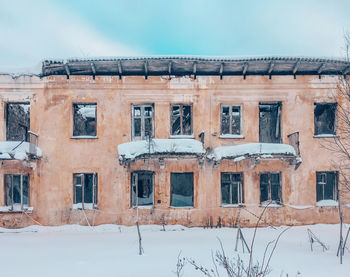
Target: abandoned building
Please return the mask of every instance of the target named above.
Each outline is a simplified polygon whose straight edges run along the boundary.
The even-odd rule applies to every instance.
[[[331,59],[271,57],[253,58],[232,58],[176,57],[153,57],[43,61],[41,75],[12,76],[7,74],[0,75],[0,226],[12,228],[38,224],[46,225],[111,223],[133,225],[138,217],[140,224],[182,224],[188,226],[254,226],[261,211],[266,210],[261,225],[294,225],[338,222],[339,191],[341,191],[345,222],[350,223],[350,199],[340,184],[333,153],[323,147],[324,141],[338,135],[337,104],[333,97],[340,77],[347,78],[350,73],[350,62]]]

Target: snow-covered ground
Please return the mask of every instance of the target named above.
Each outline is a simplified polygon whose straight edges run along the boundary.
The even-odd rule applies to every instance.
[[[177,257],[180,251],[182,257],[192,258],[200,264],[209,268],[213,268],[211,250],[215,251],[219,249],[218,237],[222,241],[227,255],[236,258],[238,253],[246,262],[249,258],[247,252],[243,253],[240,246],[238,252],[234,251],[237,229],[231,228],[208,229],[198,228],[188,228],[180,226],[165,226],[165,232],[161,226],[141,226],[144,252],[142,256],[138,256],[138,240],[136,226],[130,227],[111,225],[103,225],[95,227],[68,225],[57,227],[51,227],[33,226],[22,229],[11,230],[0,228],[0,256],[1,276],[14,276],[29,277],[48,276],[53,277],[82,276],[86,277],[93,276],[144,276],[177,276],[172,272],[176,270]],[[342,266],[336,256],[339,231],[339,225],[312,225],[292,228],[283,233],[271,262],[272,271],[269,276],[280,276],[282,271],[292,277],[300,271],[300,276],[334,276],[339,277],[350,276],[350,252],[346,249]],[[253,257],[261,259],[267,243],[277,237],[279,233],[287,227],[274,228],[258,228]],[[311,251],[307,233],[307,228],[311,229],[314,234],[330,248],[323,253],[322,248],[314,245],[314,252]],[[186,264],[183,271],[184,276],[203,276],[190,265]],[[249,245],[251,241],[254,230],[255,229],[241,229]],[[347,245],[350,250],[350,240]]]

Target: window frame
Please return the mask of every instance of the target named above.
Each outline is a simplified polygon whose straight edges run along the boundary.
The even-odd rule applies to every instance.
[[[150,207],[148,208],[153,208],[155,203],[155,173],[154,171],[144,170],[135,170],[137,171],[132,171],[130,174],[130,208],[145,208]],[[133,191],[134,181],[133,176],[136,175],[137,175],[137,179],[139,173],[145,173],[151,175],[152,185],[152,195],[153,193],[152,204],[150,205],[144,205],[138,204],[138,197],[136,197],[135,206],[133,203]],[[136,189],[135,194],[138,195],[138,187],[139,186],[135,185]]]
[[[331,200],[338,201],[339,199],[339,193],[338,189],[339,183],[339,175],[338,171],[316,171],[316,203],[317,203],[324,200]],[[325,199],[325,185],[327,185],[327,173],[333,173],[334,175],[334,186],[332,190],[333,192],[333,198],[331,199]],[[318,190],[319,184],[322,184],[323,190],[323,198],[318,200],[317,198],[318,196]],[[318,182],[318,174],[323,174],[321,175],[325,176],[326,180],[325,182]]]
[[[270,203],[282,206],[283,204],[283,195],[282,176],[282,172],[278,171],[264,171],[259,173],[259,179],[260,185],[259,183],[260,193],[260,205],[264,206]],[[272,199],[272,186],[271,175],[273,174],[278,174],[279,178],[279,196],[280,200],[279,201],[275,200]],[[261,183],[262,185],[261,179],[261,175],[264,175],[262,174],[267,174],[268,176],[268,190],[267,194],[268,196],[266,200],[262,201],[261,196],[261,187],[262,189]]]
[[[23,211],[29,208],[30,206],[30,174],[4,174],[4,200],[5,206],[10,208],[9,211]],[[13,177],[16,176],[20,176],[20,193],[21,203],[14,203],[13,199]],[[11,180],[11,188],[12,194],[11,205],[6,205],[7,201],[7,195],[6,190],[7,192],[6,185],[6,177],[9,176],[10,176]],[[24,204],[23,201],[23,177],[25,176],[27,177],[28,187],[28,204]],[[16,205],[13,204],[21,204],[20,205],[20,209],[18,209],[18,205],[14,206]],[[14,207],[16,207],[17,209],[14,209]]]
[[[242,138],[243,136],[243,124],[243,106],[242,104],[226,103],[221,103],[220,106],[220,137],[233,137]],[[232,108],[235,107],[239,107],[240,127],[239,134],[233,134],[232,129]],[[222,129],[223,123],[223,108],[226,108],[224,107],[229,107],[229,116],[230,120],[229,125],[229,133],[223,133]]]
[[[131,104],[131,134],[132,140],[143,140],[147,139],[147,137],[145,133],[145,119],[147,118],[151,118],[152,126],[152,136],[151,134],[150,138],[154,138],[155,136],[154,132],[155,130],[155,107],[154,103],[144,103],[140,104]],[[135,118],[140,118],[141,120],[140,129],[141,127],[141,136],[135,136],[135,129],[134,122]],[[152,116],[146,116],[144,115],[144,111],[145,107],[151,107],[152,109]],[[136,107],[140,107],[141,116],[135,117],[135,109]]]
[[[260,101],[258,105],[258,114],[259,134],[259,143],[275,143],[282,144],[283,142],[283,122],[282,118],[283,114],[283,102],[281,101],[274,101],[276,102],[270,101],[262,102]],[[276,125],[275,134],[277,131],[277,125],[278,127],[278,140],[276,136],[275,137],[276,141],[265,141],[266,139],[269,140],[269,138],[264,138],[262,132],[263,128],[261,123],[262,119],[261,114],[262,111],[260,110],[264,108],[263,106],[277,106],[277,110]]]
[[[193,125],[193,105],[192,103],[188,104],[184,103],[177,103],[175,104],[170,104],[170,137],[175,137],[173,138],[180,137],[193,137],[194,130]],[[185,106],[189,106],[190,108],[191,121],[190,122],[191,126],[190,130],[190,134],[184,134],[183,127],[183,107]],[[180,117],[180,134],[173,134],[173,132],[172,128],[173,122],[172,118],[176,116],[173,116],[173,107],[174,107],[179,105],[180,115],[175,117]]]
[[[79,172],[77,173],[73,173],[73,209],[92,210],[98,209],[98,173],[96,172]],[[84,203],[85,177],[85,175],[93,175],[92,178],[92,183],[93,181],[92,188],[92,203]],[[75,176],[83,177],[81,179],[80,187],[82,187],[81,192],[82,190],[82,197],[81,195],[82,201],[78,203],[77,204],[76,197],[76,189],[77,185]],[[91,207],[87,206],[85,205],[88,204],[92,204]],[[81,204],[81,207],[79,207],[79,204]]]
[[[73,102],[72,105],[73,120],[72,129],[72,137],[70,138],[74,138],[79,139],[79,138],[88,139],[92,138],[93,139],[97,138],[97,110],[98,106],[97,102]],[[75,105],[84,105],[88,106],[89,105],[93,106],[94,105],[96,106],[95,111],[95,135],[76,135],[74,134],[75,130]]]
[[[170,172],[170,192],[170,208],[194,208],[195,206],[195,175],[193,171],[189,172]],[[173,186],[171,181],[172,177],[171,179],[172,174],[192,174],[192,205],[182,206],[174,206],[172,203],[173,198],[173,194],[172,190]]]
[[[27,101],[22,102],[18,102],[14,101],[16,102],[6,102],[5,105],[5,110],[4,108],[5,116],[5,130],[6,128],[5,137],[6,141],[10,141],[8,138],[8,106],[11,105],[17,105],[15,104],[21,105],[26,104],[24,105],[29,105],[29,126],[25,136],[25,142],[29,142],[29,136],[28,131],[30,131],[31,119],[30,121],[31,115],[31,103]]]
[[[226,207],[244,205],[244,177],[243,172],[221,172],[220,181],[220,187],[221,201],[221,205],[222,207]],[[230,199],[229,203],[223,203],[222,187],[223,183],[223,175],[226,174],[230,175],[230,182],[229,186],[231,193],[229,193]],[[237,197],[238,201],[237,203],[232,203],[232,192],[233,188],[232,188],[234,183],[238,183],[237,187],[238,187]],[[241,182],[234,181],[232,181],[232,179],[233,175],[240,175]]]
[[[314,102],[313,116],[314,120],[314,137],[332,137],[337,136],[338,122],[338,103],[336,102]],[[320,133],[316,134],[316,120],[315,109],[316,105],[333,105],[335,106],[334,113],[334,120],[333,124],[334,124],[333,130],[333,134],[329,133]]]

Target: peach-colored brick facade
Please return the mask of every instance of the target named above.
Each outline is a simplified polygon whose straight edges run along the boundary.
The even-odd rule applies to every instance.
[[[32,212],[0,212],[0,226],[11,227],[21,227],[39,222],[44,225],[81,224],[100,224],[107,223],[133,225],[136,219],[136,209],[130,207],[130,177],[133,170],[146,170],[154,172],[154,206],[149,209],[139,209],[140,224],[182,224],[190,226],[216,225],[220,222],[225,225],[233,225],[239,221],[241,225],[253,226],[263,209],[260,205],[259,173],[266,171],[281,172],[281,181],[283,205],[279,207],[267,207],[264,219],[265,224],[281,225],[325,223],[338,223],[339,219],[337,207],[316,207],[316,171],[332,171],[332,154],[321,147],[322,138],[314,138],[314,102],[332,102],[338,80],[336,76],[298,76],[295,80],[292,75],[267,77],[269,76],[225,76],[221,81],[219,76],[199,76],[195,79],[190,77],[149,76],[147,80],[140,76],[113,77],[109,76],[96,76],[94,81],[91,76],[51,76],[43,78],[24,76],[15,79],[7,75],[1,75],[0,83],[0,141],[6,141],[5,105],[9,102],[30,102],[30,130],[38,134],[38,144],[43,154],[42,159],[29,161],[7,160],[0,161],[0,206],[4,206],[4,174],[30,174],[30,204]],[[277,102],[282,102],[281,129],[283,143],[288,144],[287,135],[299,131],[302,163],[297,169],[286,161],[275,159],[263,159],[258,162],[248,159],[237,162],[223,159],[219,165],[207,160],[201,161],[194,157],[165,157],[162,165],[158,158],[139,159],[124,166],[119,164],[117,148],[119,144],[131,141],[131,104],[154,103],[155,138],[169,139],[170,135],[170,104],[191,104],[193,108],[193,138],[199,140],[199,133],[204,132],[204,149],[228,145],[259,142],[259,102]],[[98,172],[98,210],[72,210],[73,196],[73,173]],[[73,121],[72,103],[97,103],[97,139],[72,139]],[[170,172],[194,172],[194,208],[170,208]],[[244,207],[221,207],[220,176],[221,172],[243,172],[244,192]],[[220,138],[220,104],[236,104],[242,107],[243,139]],[[344,221],[350,223],[350,206],[344,206]]]

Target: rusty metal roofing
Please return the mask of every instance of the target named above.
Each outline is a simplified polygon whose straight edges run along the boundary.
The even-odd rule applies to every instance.
[[[185,75],[215,75],[219,76],[242,75],[329,75],[350,75],[350,62],[342,59],[319,58],[305,57],[279,57],[275,56],[265,57],[217,57],[195,56],[145,56],[143,57],[123,57],[101,58],[67,59],[69,60],[47,60],[42,63],[42,76],[59,75],[89,75],[96,76],[100,75],[138,76],[149,76],[172,75],[182,76]]]

